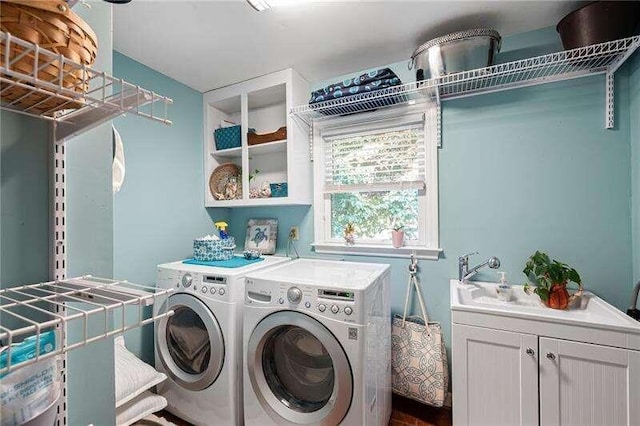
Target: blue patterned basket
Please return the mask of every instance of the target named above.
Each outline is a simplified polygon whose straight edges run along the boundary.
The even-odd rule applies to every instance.
[[[287,182],[283,182],[285,183],[274,183],[270,184],[271,196],[272,197],[287,197],[288,195],[288,186]]]
[[[216,129],[214,132],[214,136],[215,140],[216,150],[221,150],[239,147],[241,146],[241,128],[240,124],[235,126],[229,127]]]
[[[235,238],[230,236],[226,239],[222,240],[195,239],[193,245],[193,256],[196,261],[206,261],[229,260],[234,256],[235,246]]]

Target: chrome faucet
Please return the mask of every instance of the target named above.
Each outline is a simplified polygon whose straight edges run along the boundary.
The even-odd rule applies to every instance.
[[[459,282],[464,282],[476,274],[478,270],[486,266],[493,269],[496,269],[500,267],[500,260],[496,257],[491,257],[482,263],[470,269],[468,261],[470,256],[479,253],[474,251],[474,253],[470,253],[463,256],[459,257]]]

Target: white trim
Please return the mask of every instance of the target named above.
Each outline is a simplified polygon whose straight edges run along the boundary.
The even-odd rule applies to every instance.
[[[435,104],[409,106],[400,110],[371,112],[354,116],[339,117],[320,122],[313,126],[314,156],[314,241],[312,245],[317,253],[395,257],[406,257],[413,254],[422,259],[437,260],[442,250],[439,246],[438,163],[437,108]],[[360,244],[353,246],[347,246],[341,243],[333,242],[329,237],[331,233],[331,207],[324,181],[324,166],[325,138],[347,133],[351,131],[359,133],[375,130],[376,134],[382,129],[413,124],[416,119],[422,120],[424,130],[427,193],[420,195],[419,210],[420,220],[418,232],[418,246],[395,248],[385,244]]]
[[[328,254],[337,254],[382,257],[406,258],[412,255],[419,259],[432,260],[437,260],[443,251],[441,248],[431,248],[415,246],[408,246],[397,248],[385,245],[371,245],[357,244],[352,246],[348,246],[343,243],[312,243],[315,253]]]

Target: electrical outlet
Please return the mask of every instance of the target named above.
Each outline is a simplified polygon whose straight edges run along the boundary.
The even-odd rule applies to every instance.
[[[299,240],[299,227],[297,226],[292,226],[290,229],[289,235],[289,239],[292,240]]]

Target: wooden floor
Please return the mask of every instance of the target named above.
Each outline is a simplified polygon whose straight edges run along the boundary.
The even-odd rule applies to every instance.
[[[389,426],[452,426],[452,417],[451,410],[446,408],[437,408],[422,404],[412,400],[395,395],[393,395],[393,410]]]
[[[451,410],[444,408],[435,408],[401,397],[393,395],[393,410],[389,426],[452,426],[452,421]],[[189,423],[177,418],[169,413],[164,411],[156,414],[169,423],[178,426],[190,426]],[[143,426],[154,424],[155,423],[148,423],[143,421],[136,424]]]

